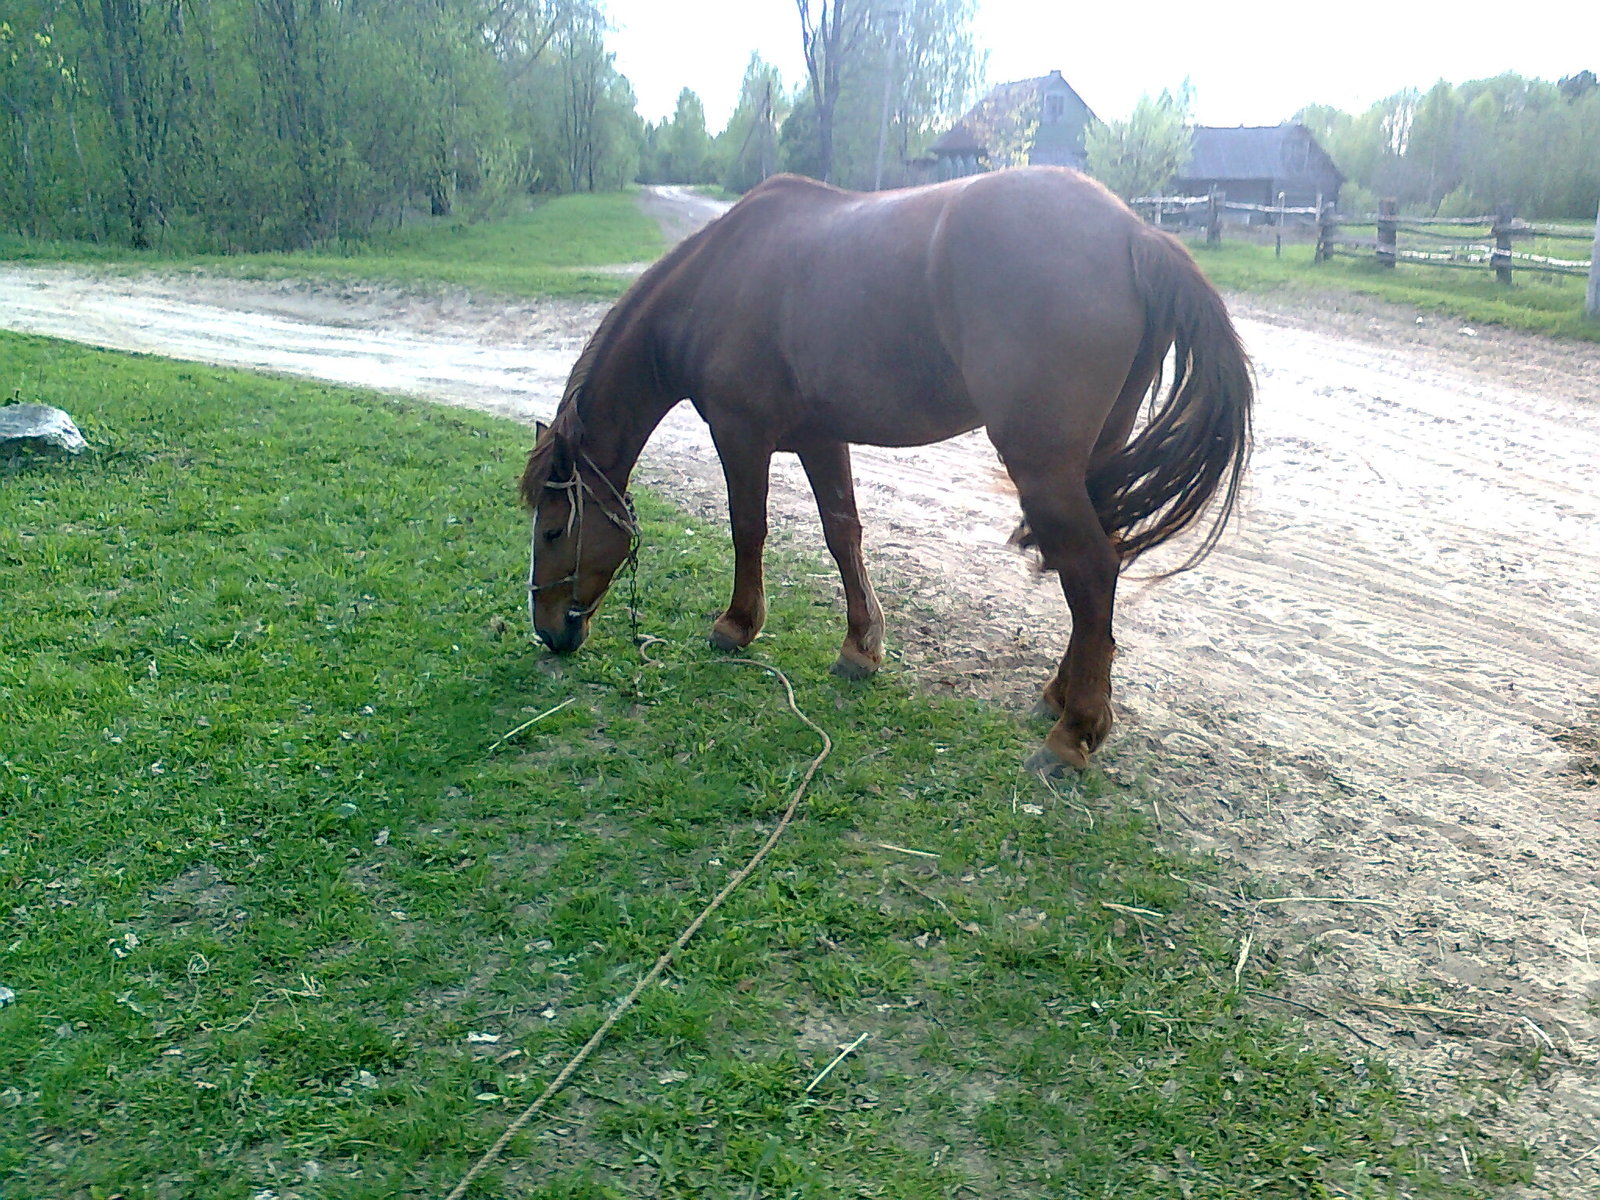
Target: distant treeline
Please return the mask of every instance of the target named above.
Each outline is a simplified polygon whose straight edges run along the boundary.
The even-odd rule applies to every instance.
[[[756,55],[751,57],[735,110],[720,135],[710,135],[699,97],[685,88],[672,118],[646,128],[640,176],[645,183],[716,183],[741,193],[776,170],[806,174],[857,189],[906,183],[907,165],[966,107],[979,74],[979,60],[970,31],[975,0],[799,0],[797,34],[806,50],[807,77],[794,92],[787,91],[777,70]],[[796,0],[758,0],[770,4],[793,4]],[[822,137],[823,111],[828,129]]]
[[[1341,194],[1344,211],[1372,211],[1378,197],[1396,197],[1406,210],[1444,216],[1480,215],[1505,202],[1524,217],[1594,218],[1600,190],[1600,81],[1587,69],[1553,83],[1512,74],[1455,85],[1441,81],[1426,92],[1406,89],[1356,116],[1325,106],[1309,106],[1297,118],[1311,128],[1353,185]]]
[[[613,189],[635,178],[643,129],[629,85],[610,65],[602,10],[586,0],[144,0],[10,0],[0,23],[0,226],[29,237],[107,240],[142,247],[248,250],[321,245],[394,225],[415,206],[442,216],[462,206],[470,217],[527,190]]]
[[[415,212],[476,218],[527,192],[614,189],[630,182],[718,183],[741,192],[775,170],[796,170],[868,187],[876,178],[881,135],[886,184],[967,99],[977,66],[968,28],[974,1],[807,0],[797,6],[830,35],[814,40],[815,79],[788,93],[774,68],[753,55],[736,112],[719,136],[708,132],[700,98],[685,88],[673,119],[649,126],[637,115],[632,89],[612,65],[603,0],[123,0],[8,0],[0,17],[0,230],[35,238],[82,239],[185,250],[249,251],[327,245],[393,227]],[[832,161],[819,157],[818,85],[829,97]]]

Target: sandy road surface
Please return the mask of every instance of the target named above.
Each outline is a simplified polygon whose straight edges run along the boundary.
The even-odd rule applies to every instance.
[[[1568,347],[1357,302],[1289,310],[1237,299],[1233,310],[1261,375],[1257,446],[1248,496],[1226,542],[1201,569],[1158,586],[1123,583],[1116,682],[1122,722],[1103,759],[1114,775],[1145,763],[1167,797],[1156,816],[1170,832],[1268,876],[1290,896],[1335,897],[1256,908],[1219,897],[1263,954],[1289,965],[1278,993],[1330,1015],[1398,1061],[1416,1091],[1534,1143],[1542,1152],[1537,1195],[1600,1196],[1600,773],[1594,740],[1600,701],[1600,347]],[[367,385],[528,418],[551,413],[570,363],[602,309],[550,301],[505,307],[456,295],[425,299],[368,287],[323,288],[178,278],[102,279],[73,269],[0,268],[0,326],[111,346]],[[1066,609],[1053,583],[1039,583],[1003,541],[1017,514],[981,434],[931,448],[856,452],[861,505],[898,655],[927,684],[1027,702],[1064,644]],[[642,462],[640,478],[720,517],[720,476],[699,420],[684,405],[670,417]],[[775,471],[774,524],[820,546],[799,467],[787,460]],[[664,190],[646,202],[674,233],[706,215],[704,200]]]

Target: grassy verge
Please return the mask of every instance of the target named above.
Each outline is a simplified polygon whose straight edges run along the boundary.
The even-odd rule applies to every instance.
[[[1227,240],[1218,248],[1191,242],[1196,256],[1212,280],[1221,288],[1294,297],[1324,297],[1341,292],[1365,295],[1480,324],[1496,324],[1540,334],[1600,342],[1600,323],[1583,316],[1586,281],[1575,277],[1543,277],[1530,272],[1515,272],[1512,286],[1499,285],[1489,273],[1403,265],[1387,271],[1368,261],[1342,258],[1319,264],[1313,262],[1313,246],[1302,244],[1286,246],[1280,259],[1269,246]]]
[[[80,243],[37,242],[0,234],[0,260],[84,262],[124,268],[186,268],[255,279],[309,278],[377,282],[427,289],[446,285],[513,297],[555,296],[612,300],[624,291],[631,277],[597,268],[655,259],[664,247],[658,227],[638,210],[631,193],[559,196],[508,218],[476,224],[426,222],[338,253],[169,256]],[[1542,277],[1523,271],[1511,289],[1500,286],[1486,274],[1405,266],[1386,272],[1367,262],[1347,259],[1314,265],[1310,245],[1290,245],[1278,259],[1269,247],[1235,240],[1216,248],[1195,244],[1196,255],[1220,288],[1306,298],[1342,293],[1368,295],[1477,323],[1493,323],[1554,336],[1600,341],[1600,323],[1583,317],[1585,281],[1571,277]],[[715,188],[699,188],[703,194],[738,199]]]
[[[616,599],[582,655],[559,662],[530,647],[518,610],[525,529],[510,488],[528,433],[503,422],[346,391],[0,336],[0,378],[30,399],[71,405],[96,449],[79,462],[11,462],[0,480],[0,703],[7,714],[0,766],[1,981],[16,997],[0,1013],[0,1195],[364,1199],[443,1194],[759,841],[816,745],[764,672],[723,662],[702,645],[707,616],[727,582],[722,539],[645,498],[640,621],[666,643],[641,662]],[[1093,773],[1052,794],[1016,768],[1036,734],[1011,714],[920,694],[898,677],[855,686],[828,676],[840,615],[799,587],[776,587],[771,631],[753,652],[786,672],[837,743],[791,836],[475,1195],[509,1197],[1120,1197],[1136,1199],[1488,1197],[1523,1168],[1516,1153],[1407,1109],[1381,1060],[1349,1060],[1249,1008],[1246,989],[1272,980],[1234,972],[1234,941],[1190,891],[1207,867],[1156,850],[1132,796]],[[839,1046],[866,1032],[859,1053],[807,1091]],[[494,737],[565,703],[504,748]]]
[[[558,296],[605,299],[618,297],[631,280],[626,275],[593,268],[655,259],[664,247],[657,224],[640,212],[631,193],[555,197],[507,218],[475,224],[427,222],[350,248],[348,253],[309,253],[167,256],[114,250],[89,244],[24,242],[14,238],[0,240],[0,258],[24,261],[75,261],[143,268],[193,268],[244,278],[269,279],[312,277],[345,281],[366,281],[429,288],[443,284],[509,296]]]

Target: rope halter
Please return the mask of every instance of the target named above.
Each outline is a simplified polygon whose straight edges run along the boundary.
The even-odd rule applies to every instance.
[[[542,585],[535,582],[535,570],[539,541],[537,528],[538,510],[534,514],[535,527],[531,546],[528,582],[530,618],[535,600],[541,592],[567,585],[576,585],[582,558],[583,526],[586,500],[591,501],[604,517],[629,537],[629,550],[621,566],[636,564],[640,543],[640,530],[631,497],[618,489],[587,455],[579,451],[573,461],[571,476],[565,480],[547,480],[543,485],[546,490],[566,492],[569,504],[565,534],[575,540],[573,568],[566,576]],[[589,619],[600,605],[607,589],[603,590],[588,606],[571,605],[568,610],[568,618]],[[597,491],[582,474],[583,467],[600,480],[612,503],[608,507],[607,496]]]

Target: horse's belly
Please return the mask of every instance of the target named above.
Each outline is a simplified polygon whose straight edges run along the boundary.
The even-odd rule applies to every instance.
[[[917,446],[945,440],[978,427],[982,422],[968,399],[935,389],[915,393],[888,388],[867,394],[835,393],[803,402],[785,441],[832,441],[883,446]]]
[[[940,441],[969,430],[982,423],[956,367],[936,339],[908,336],[908,330],[897,330],[880,337],[863,337],[840,329],[830,345],[809,347],[804,353],[791,344],[784,356],[791,370],[793,411],[810,432],[845,442],[890,446],[911,446]]]

